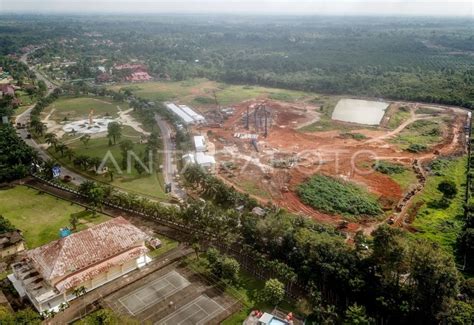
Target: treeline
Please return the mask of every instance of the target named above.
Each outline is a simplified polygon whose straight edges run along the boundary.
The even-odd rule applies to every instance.
[[[0,183],[12,181],[13,180],[22,178],[28,175],[32,167],[32,163],[37,163],[38,161],[37,153],[31,148],[16,134],[16,130],[10,125],[0,125]]]
[[[473,125],[471,120],[471,129],[469,143],[467,174],[466,185],[466,199],[464,213],[464,223],[463,230],[458,239],[458,254],[460,261],[464,269],[468,274],[474,272],[474,153],[472,147],[474,143],[474,135],[472,132]]]
[[[114,64],[137,59],[146,63],[151,74],[157,78],[182,80],[193,77],[200,77],[240,84],[254,84],[324,93],[420,101],[473,107],[474,64],[472,60],[472,33],[469,20],[452,20],[417,18],[377,18],[277,17],[256,19],[239,17],[228,19],[221,17],[174,17],[170,16],[152,17],[111,17],[97,21],[87,17],[76,17],[65,20],[45,16],[28,22],[10,17],[9,27],[21,24],[28,35],[30,29],[37,28],[40,35],[50,35],[51,30],[61,29],[57,36],[42,39],[46,46],[31,56],[39,62],[49,63],[57,56],[78,62],[77,66],[67,68],[73,78],[89,78],[100,64],[109,69]]]

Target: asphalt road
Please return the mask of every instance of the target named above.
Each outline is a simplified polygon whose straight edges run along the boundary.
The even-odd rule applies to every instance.
[[[39,157],[45,161],[49,160],[51,158],[44,148],[39,145],[33,138],[28,138],[29,131],[25,128],[21,129],[17,129],[17,134],[24,140],[26,144],[35,149],[38,153]],[[86,178],[62,166],[61,167],[61,176],[69,175],[72,179],[71,182],[78,185],[86,180]],[[15,120],[15,124],[20,123],[26,125],[30,122],[31,114],[34,105],[32,105],[20,115],[16,116]],[[46,95],[51,94],[57,86],[52,83],[47,79],[33,67],[29,67],[35,74],[38,79],[44,81],[48,89]],[[21,57],[20,61],[27,64],[27,56],[35,50],[26,53]]]
[[[182,190],[179,185],[175,180],[175,176],[178,172],[176,163],[173,162],[173,155],[175,146],[171,140],[171,135],[172,129],[168,122],[163,119],[159,114],[155,114],[155,120],[160,130],[161,135],[163,140],[163,173],[165,184],[171,183],[172,194],[184,199],[186,196],[185,191]]]

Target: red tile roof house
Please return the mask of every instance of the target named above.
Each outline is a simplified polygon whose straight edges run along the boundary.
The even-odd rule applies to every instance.
[[[27,257],[22,261],[13,265],[13,274],[8,277],[21,297],[27,296],[39,312],[50,310],[58,311],[60,304],[77,298],[73,290],[83,287],[88,291],[92,290],[146,264],[151,260],[146,254],[148,250],[144,244],[149,236],[123,218],[118,217],[111,220],[52,242],[40,247],[27,251]]]
[[[130,75],[125,77],[125,80],[128,81],[133,82],[148,81],[152,80],[152,77],[145,71],[135,71],[137,72],[132,72]]]
[[[0,85],[0,97],[2,97],[8,95],[12,96],[13,98],[15,95],[15,89],[12,85],[8,84],[2,84],[4,85]]]

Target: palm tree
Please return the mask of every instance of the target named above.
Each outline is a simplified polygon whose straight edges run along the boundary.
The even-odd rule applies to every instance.
[[[63,143],[58,143],[55,148],[56,152],[60,152],[62,157],[64,157],[64,154],[67,149],[68,151],[68,147]]]
[[[121,125],[117,122],[112,122],[108,124],[108,137],[113,139],[114,146],[116,144],[116,140],[120,139],[121,135]]]
[[[70,162],[72,159],[75,155],[74,151],[71,149],[67,147],[67,148],[64,153],[66,157],[67,157]]]
[[[98,168],[102,162],[102,160],[98,157],[91,157],[90,159],[90,163],[94,168],[96,172],[98,172]]]
[[[69,221],[71,225],[73,230],[75,231],[77,229],[77,225],[79,220],[77,214],[76,215],[75,213],[70,215]]]
[[[44,171],[47,177],[51,179],[53,178],[53,173],[52,171],[53,167],[57,165],[56,162],[50,159],[46,161],[45,161],[43,165]]]
[[[41,136],[42,136],[46,128],[45,124],[41,122],[38,118],[33,118],[30,123],[30,127],[34,130],[35,133]]]
[[[111,182],[113,182],[114,178],[114,171],[111,169],[110,168],[107,172],[108,177],[109,175],[110,181]]]
[[[56,146],[58,142],[56,134],[52,133],[46,133],[45,136],[45,140],[48,145],[53,145],[56,149]]]
[[[87,145],[89,141],[91,138],[91,136],[87,134],[86,134],[82,136],[81,135],[80,140],[84,145],[85,146],[87,147]]]

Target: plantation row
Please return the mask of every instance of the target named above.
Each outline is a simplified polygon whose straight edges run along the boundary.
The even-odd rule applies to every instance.
[[[458,241],[458,247],[459,253],[462,257],[463,255],[464,263],[463,267],[465,271],[472,272],[474,269],[474,154],[473,149],[474,139],[472,119],[471,118],[470,138],[468,148],[468,164],[467,168],[466,191],[465,213],[464,214],[465,222],[463,231]]]

